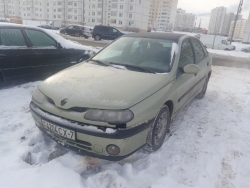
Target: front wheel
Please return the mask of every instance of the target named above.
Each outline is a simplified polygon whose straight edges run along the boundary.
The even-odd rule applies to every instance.
[[[96,35],[94,39],[98,41],[102,39],[101,38],[99,35]]]
[[[79,33],[75,33],[76,38],[77,37],[80,37],[80,34]]]
[[[170,133],[170,112],[168,106],[164,105],[160,110],[153,123],[150,131],[147,138],[147,144],[144,148],[145,151],[150,151],[148,152],[156,151],[162,146],[166,137],[166,135],[170,136],[169,131]]]

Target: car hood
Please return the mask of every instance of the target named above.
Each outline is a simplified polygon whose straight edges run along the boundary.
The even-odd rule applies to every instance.
[[[48,78],[38,86],[39,90],[45,95],[53,100],[58,107],[66,109],[74,107],[80,107],[102,109],[126,109],[141,101],[171,82],[170,75],[168,74],[156,74],[137,72],[128,70],[124,70],[112,67],[106,67],[94,64],[86,63],[82,63],[64,70]],[[62,106],[61,101],[67,98],[67,103]]]

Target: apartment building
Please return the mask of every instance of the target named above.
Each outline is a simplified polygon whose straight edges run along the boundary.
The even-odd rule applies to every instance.
[[[85,0],[85,13],[84,15],[86,19],[85,21],[86,25],[94,26],[99,24],[108,25],[120,28],[130,27],[135,28],[142,30],[147,30],[148,28],[149,13],[150,11],[151,0]]]
[[[177,8],[178,0],[151,0],[151,6],[150,13],[151,17],[149,21],[149,27],[150,27],[156,30],[168,31],[172,31],[174,28],[175,21]]]
[[[227,8],[225,7],[217,7],[213,9],[212,9],[210,17],[210,19],[208,33],[209,34],[222,34],[223,23],[225,18]]]
[[[242,43],[245,43],[250,44],[250,12],[249,15],[246,25],[246,26],[243,37]]]
[[[235,15],[232,11],[231,13],[226,14],[224,20],[221,34],[225,36],[228,36],[229,35],[230,25],[231,27],[231,22],[235,20]]]
[[[0,17],[1,19],[5,18],[13,20],[20,20],[22,23],[22,20],[27,20],[40,21],[38,20],[47,21],[61,21],[65,23],[83,23],[84,19],[84,0],[18,0],[0,0]]]
[[[234,33],[233,38],[238,38],[242,39],[243,38],[247,23],[247,20],[242,19],[240,20],[239,20],[236,22],[235,29]],[[232,21],[231,24],[229,32],[229,37],[233,36],[232,35],[233,29],[235,22],[236,21]]]
[[[190,13],[186,13],[186,11],[181,9],[177,9],[177,12],[175,21],[175,25],[174,29],[178,31],[189,31],[193,29],[194,27],[196,17],[195,15]]]

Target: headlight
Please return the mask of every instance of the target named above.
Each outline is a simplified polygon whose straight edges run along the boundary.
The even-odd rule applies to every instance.
[[[134,116],[132,112],[129,110],[104,110],[90,109],[92,110],[87,110],[89,111],[85,114],[84,118],[88,120],[95,121],[111,123],[119,124],[124,123],[126,123],[132,120]]]
[[[44,97],[44,96],[38,89],[37,87],[35,91],[34,91],[32,96],[33,100],[35,100],[37,103],[42,104]]]

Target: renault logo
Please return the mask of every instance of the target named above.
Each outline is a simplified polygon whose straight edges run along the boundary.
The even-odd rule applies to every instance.
[[[62,100],[61,101],[61,106],[63,106],[67,103],[68,99],[66,98]]]

